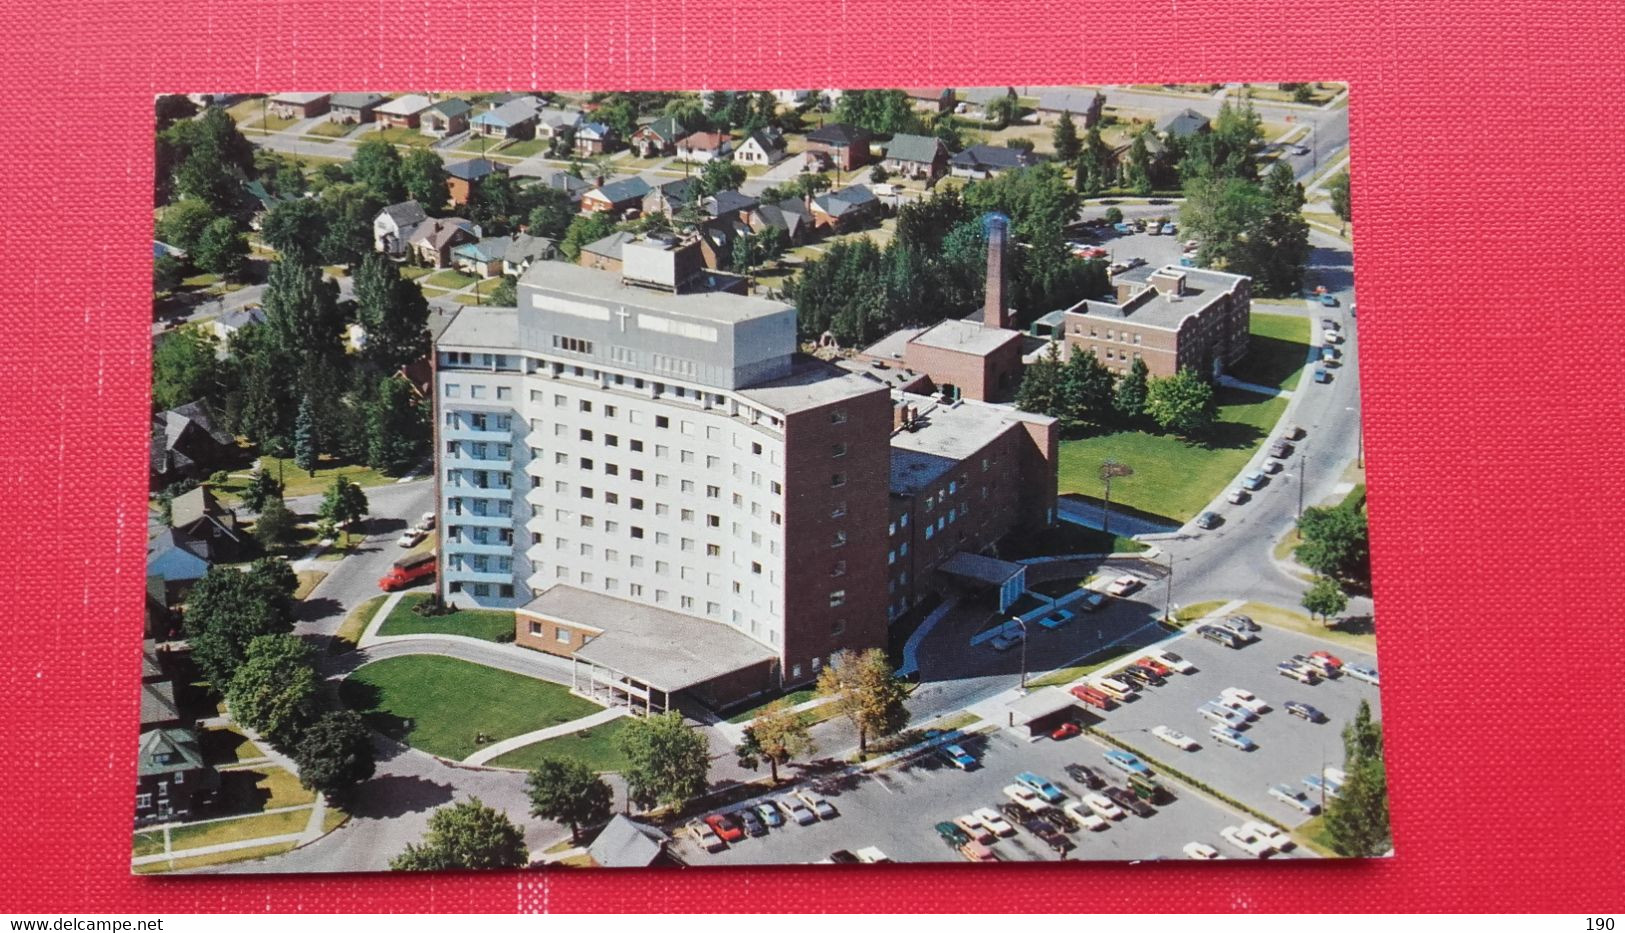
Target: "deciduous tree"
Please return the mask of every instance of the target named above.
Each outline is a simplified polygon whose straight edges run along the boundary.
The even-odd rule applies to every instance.
[[[286,561],[267,558],[255,562],[247,572],[221,566],[211,567],[188,594],[184,626],[194,659],[211,684],[223,693],[245,657],[249,643],[257,636],[288,633],[293,627],[292,596],[298,580]]]
[[[260,234],[265,243],[277,251],[280,257],[313,266],[321,261],[319,245],[327,232],[330,220],[317,200],[301,198],[297,200],[280,202],[269,209],[261,220]]]
[[[1319,616],[1329,624],[1331,617],[1340,613],[1346,608],[1348,600],[1346,595],[1336,580],[1329,577],[1317,575],[1313,584],[1302,598],[1301,603],[1313,616]]]
[[[214,395],[221,390],[224,371],[216,355],[216,340],[199,325],[186,325],[163,336],[155,345],[153,351],[153,405],[156,410],[165,410]]]
[[[699,177],[698,185],[703,195],[715,194],[721,191],[737,189],[745,180],[747,174],[743,166],[726,159],[715,159],[704,164]]]
[[[765,707],[745,730],[745,741],[736,750],[741,766],[754,770],[762,760],[769,764],[772,783],[778,784],[778,767],[797,757],[811,753],[815,747],[809,731],[809,724],[804,714],[793,711],[788,700],[781,699]]]
[[[867,756],[867,740],[872,735],[878,737],[893,735],[905,728],[911,715],[905,704],[907,693],[901,679],[897,677],[881,649],[870,649],[860,654],[845,649],[820,671],[817,683],[818,695],[830,698],[834,712],[845,717],[858,730],[860,755]]]
[[[281,751],[288,752],[294,748],[300,735],[316,718],[319,683],[313,667],[314,653],[301,639],[288,633],[256,636],[247,645],[242,663],[234,671],[225,693],[229,711],[235,720],[260,733]]]
[[[670,711],[663,714],[632,719],[617,738],[617,745],[630,763],[622,772],[632,801],[645,809],[658,804],[674,808],[703,793],[707,786],[710,758],[706,736],[687,725],[680,712]]]
[[[1061,410],[1062,366],[1058,341],[1052,341],[1042,356],[1026,369],[1015,400],[1017,407],[1024,411],[1052,415]]]
[[[1075,425],[1087,424],[1104,425],[1110,422],[1114,413],[1113,400],[1114,379],[1110,370],[1090,351],[1083,351],[1076,348],[1062,368],[1059,390],[1059,407],[1064,419]]]
[[[559,251],[569,262],[576,262],[583,247],[607,236],[614,231],[614,222],[601,212],[596,212],[575,217],[570,223],[564,237],[559,245]]]
[[[448,176],[443,162],[437,154],[427,149],[419,148],[409,153],[402,161],[399,171],[400,181],[408,197],[419,202],[428,210],[439,209],[445,202],[448,195],[447,182]]]
[[[361,143],[356,149],[350,163],[351,174],[354,179],[368,188],[387,204],[393,204],[406,200],[406,190],[402,180],[402,161],[396,148],[388,142],[374,138]]]
[[[197,244],[210,224],[221,216],[205,201],[195,198],[185,198],[165,207],[156,225],[156,232],[158,239],[190,254],[196,250]]]
[[[1370,583],[1369,533],[1366,515],[1358,503],[1330,507],[1313,507],[1305,510],[1298,523],[1298,530],[1303,542],[1296,550],[1296,559],[1319,575],[1362,583]]]
[[[1113,405],[1119,417],[1131,424],[1144,417],[1149,385],[1149,370],[1143,359],[1135,358],[1132,363],[1129,372],[1122,376],[1117,383],[1114,394]]]
[[[531,804],[531,815],[570,826],[572,843],[578,841],[581,827],[604,822],[613,814],[613,789],[590,768],[578,761],[543,758],[527,776],[526,787]]]
[[[1186,367],[1173,376],[1151,380],[1147,393],[1145,413],[1163,430],[1188,438],[1194,437],[1209,428],[1215,420],[1216,413],[1212,387],[1192,370]]]
[[[472,798],[438,809],[429,817],[427,830],[421,844],[408,844],[406,851],[390,861],[390,869],[398,871],[420,871],[458,869],[516,868],[528,865],[529,855],[522,831],[503,813],[485,805],[477,798]]]
[[[343,797],[346,792],[373,776],[376,766],[372,737],[361,716],[352,710],[336,710],[323,713],[301,733],[292,750],[302,786],[331,797]]]
[[[327,490],[320,508],[319,517],[333,522],[343,529],[348,544],[352,523],[366,519],[369,507],[368,498],[362,489],[343,475],[335,475],[332,483]]]
[[[211,222],[199,238],[192,256],[193,261],[200,270],[217,274],[227,281],[239,281],[245,269],[248,256],[248,242],[235,221],[228,217],[219,217]]]
[[[546,187],[537,187],[532,196],[536,202],[528,217],[528,234],[544,237],[556,240],[562,237],[577,213],[565,192]]]
[[[1352,221],[1352,216],[1350,196],[1350,175],[1346,169],[1329,181],[1327,187],[1330,197],[1332,207],[1337,216],[1346,223]]]
[[[428,351],[427,321],[431,312],[422,291],[416,284],[402,276],[399,267],[379,253],[368,252],[356,268],[354,283],[357,319],[367,334],[361,357],[375,374],[391,374],[407,364],[424,357]]]

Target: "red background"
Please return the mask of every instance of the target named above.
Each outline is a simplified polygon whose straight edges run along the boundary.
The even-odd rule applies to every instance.
[[[6,194],[0,244],[6,314],[0,393],[0,594],[1,910],[193,911],[826,910],[1620,910],[1625,889],[1625,674],[1618,502],[1625,487],[1625,383],[1613,339],[1622,321],[1619,219],[1625,175],[1625,14],[1618,2],[1177,2],[762,2],[632,0],[582,9],[503,1],[364,5],[227,0],[125,4],[10,0],[0,65],[0,182]],[[951,85],[1317,79],[1350,80],[1367,446],[1397,858],[1368,864],[1011,866],[982,875],[942,866],[832,872],[813,869],[412,877],[369,876],[153,880],[127,876],[144,550],[152,95],[172,91],[215,91]],[[975,898],[947,894],[975,879]]]

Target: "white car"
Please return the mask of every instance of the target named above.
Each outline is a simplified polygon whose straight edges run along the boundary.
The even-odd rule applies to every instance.
[[[1271,785],[1268,791],[1271,796],[1311,816],[1320,813],[1320,806],[1309,799],[1305,794],[1286,784]]]
[[[1150,657],[1167,667],[1182,674],[1194,674],[1197,670],[1196,666],[1179,655],[1166,651],[1155,651],[1150,653]]]
[[[1247,833],[1235,826],[1228,826],[1220,831],[1221,838],[1249,856],[1259,858],[1267,857],[1274,849],[1270,843],[1254,834]]]
[[[1215,860],[1225,858],[1214,847],[1200,842],[1192,841],[1184,846],[1182,850],[1187,857],[1194,860]]]
[[[436,525],[436,515],[433,511],[423,513],[415,527],[419,530],[426,532],[433,530]]]
[[[1297,845],[1287,834],[1277,827],[1256,820],[1243,823],[1240,828],[1245,833],[1250,833],[1267,842],[1279,851],[1284,852],[1293,848]]]
[[[1101,794],[1092,792],[1083,795],[1082,801],[1090,810],[1103,819],[1114,820],[1124,819],[1125,814],[1113,801]]]
[[[1232,728],[1221,725],[1216,725],[1210,728],[1210,734],[1219,742],[1242,751],[1251,751],[1259,747],[1251,739]]]
[[[877,847],[871,846],[857,850],[854,854],[859,860],[865,863],[888,863],[892,861],[884,852]]]
[[[1133,592],[1142,586],[1144,581],[1131,574],[1124,574],[1113,580],[1107,587],[1107,592],[1114,596],[1123,597]]]
[[[1226,501],[1232,504],[1243,504],[1251,498],[1250,493],[1246,490],[1238,487],[1230,491],[1226,497]]]
[[[795,795],[787,794],[776,799],[776,803],[790,815],[791,819],[800,825],[809,825],[817,822],[817,816]]]
[[[1344,673],[1351,678],[1376,686],[1380,686],[1380,678],[1378,670],[1374,667],[1356,665],[1344,667]]]
[[[708,852],[714,852],[726,848],[726,844],[715,832],[712,828],[701,820],[697,819],[688,824],[688,828],[700,846]]]
[[[426,532],[420,529],[412,528],[403,533],[397,540],[396,544],[401,547],[406,548],[414,547],[426,538]]]
[[[1270,708],[1269,704],[1250,692],[1239,688],[1231,687],[1221,691],[1221,699],[1228,705],[1240,707],[1256,714],[1267,712]]]
[[[1110,824],[1100,816],[1088,809],[1086,804],[1080,801],[1070,801],[1062,807],[1064,812],[1082,827],[1091,831],[1098,831],[1105,830]]]
[[[996,810],[992,808],[981,808],[973,811],[972,815],[985,827],[996,835],[1002,837],[1007,837],[1015,834],[1015,828]]]
[[[1030,812],[1035,812],[1047,806],[1046,802],[1031,789],[1019,784],[1006,785],[1002,790],[1005,796],[1017,805]]]
[[[838,814],[835,808],[820,796],[807,791],[799,791],[795,794],[822,820],[834,819]]]
[[[1342,336],[1339,332],[1328,329],[1323,331],[1322,335],[1323,343],[1329,345],[1333,345],[1344,341]]]
[[[997,835],[981,821],[972,814],[967,814],[957,818],[952,822],[973,840],[982,844],[990,844],[996,841]]]
[[[1249,723],[1257,720],[1258,715],[1239,701],[1233,698],[1221,695],[1216,702],[1222,706],[1240,715]]]
[[[1152,735],[1169,744],[1186,751],[1195,751],[1198,747],[1198,743],[1189,736],[1163,725],[1158,725],[1151,730]]]

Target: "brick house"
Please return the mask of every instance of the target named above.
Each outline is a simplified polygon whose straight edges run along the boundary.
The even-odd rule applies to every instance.
[[[379,127],[416,128],[419,124],[421,114],[434,104],[424,95],[408,94],[379,105],[374,110],[374,119]]]
[[[205,763],[197,734],[194,729],[171,727],[147,730],[141,734],[138,752],[137,785],[135,818],[138,825],[191,819],[212,799],[220,784],[219,775]]]
[[[413,255],[420,264],[443,268],[451,265],[451,251],[457,246],[478,241],[481,237],[480,226],[462,218],[451,217],[429,219],[417,225],[408,240],[408,246]]]
[[[626,211],[640,208],[652,189],[641,177],[633,177],[601,185],[582,195],[581,210],[585,213],[609,213],[615,216],[624,215]]]
[[[882,166],[889,172],[911,179],[933,181],[946,172],[950,152],[945,143],[936,137],[911,134],[896,134],[886,146]]]
[[[383,95],[370,93],[338,93],[331,96],[328,116],[330,121],[339,124],[357,124],[374,122],[374,111],[385,99]]]
[[[824,163],[842,171],[848,171],[869,163],[871,136],[867,130],[845,123],[832,123],[808,134],[806,151],[812,162]]]
[[[1250,278],[1197,268],[1166,266],[1151,273],[1144,288],[1119,296],[1118,303],[1088,299],[1066,310],[1063,320],[1064,338],[1069,352],[1091,351],[1114,373],[1127,372],[1136,358],[1144,361],[1151,376],[1167,377],[1189,367],[1206,377],[1216,377],[1245,356],[1249,345],[1250,305]],[[1130,292],[1134,286],[1122,283],[1122,292]]]
[[[593,122],[585,122],[576,128],[573,151],[578,157],[587,158],[606,154],[615,150],[619,144],[618,135],[613,128],[601,123]]]
[[[498,172],[506,172],[508,167],[484,158],[473,158],[452,162],[447,162],[444,167],[447,174],[447,185],[449,198],[453,205],[461,206],[467,203],[476,187],[486,178]]]
[[[629,141],[629,145],[639,157],[648,158],[672,154],[676,151],[677,141],[687,134],[685,129],[674,117],[666,116],[639,127],[632,135]]]
[[[306,119],[324,114],[328,112],[332,95],[328,93],[282,93],[270,97],[268,101],[268,109],[271,114],[282,119]]]
[[[423,134],[435,138],[443,138],[467,131],[469,127],[469,116],[474,107],[466,101],[458,98],[453,98],[438,102],[422,112],[419,117],[419,127]]]

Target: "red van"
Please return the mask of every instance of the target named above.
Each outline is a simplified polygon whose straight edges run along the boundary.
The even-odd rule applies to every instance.
[[[1109,710],[1115,707],[1115,702],[1106,694],[1088,685],[1079,685],[1072,688],[1070,692],[1078,699],[1088,705],[1103,710]]]
[[[408,586],[434,575],[436,556],[432,550],[395,561],[389,572],[378,580],[379,587],[385,591],[394,591]]]

